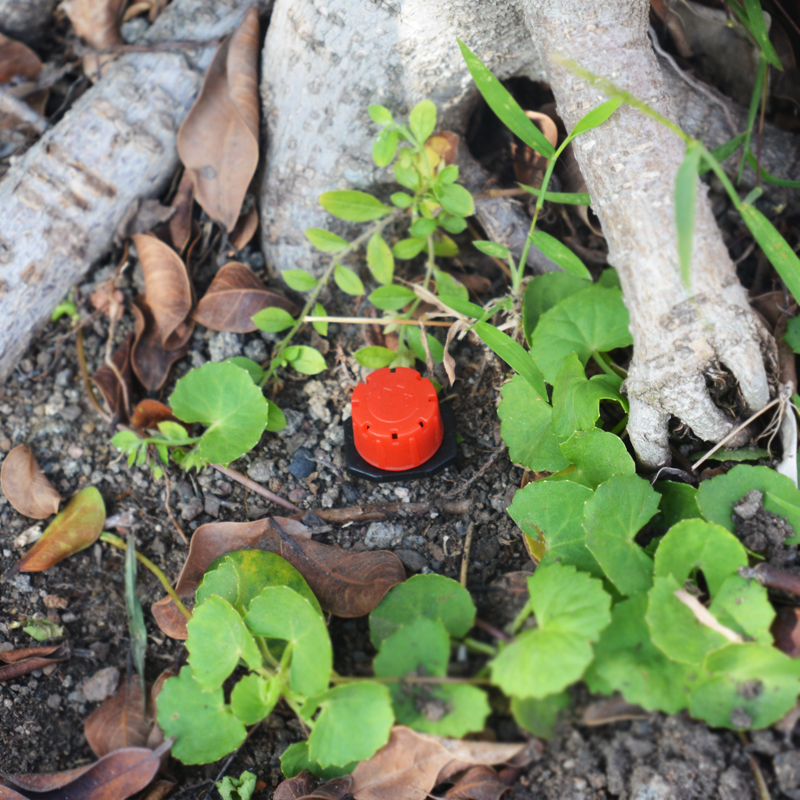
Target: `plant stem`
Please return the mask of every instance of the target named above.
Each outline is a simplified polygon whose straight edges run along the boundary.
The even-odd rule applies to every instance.
[[[485,678],[469,678],[422,676],[406,676],[364,677],[332,675],[330,681],[335,684],[354,683],[362,681],[372,681],[382,683],[439,684],[450,684],[491,685],[490,681]]]
[[[592,357],[596,364],[608,375],[616,379],[620,377],[625,377],[625,375],[618,374],[625,371],[618,367],[616,368],[619,372],[615,371],[615,365],[613,365],[607,361],[604,355],[598,352],[593,352]]]
[[[158,578],[167,593],[187,620],[191,620],[192,616],[191,612],[187,609],[180,599],[162,570],[146,557],[137,550],[136,553],[136,558]],[[127,548],[126,542],[120,537],[105,531],[100,534],[100,540],[114,546],[124,550]]]
[[[481,642],[470,637],[465,637],[462,641],[469,651],[491,656],[497,656],[497,648],[484,642]]]
[[[418,319],[394,318],[354,317],[319,316],[310,315],[305,318],[307,322],[316,322],[314,321],[352,324],[403,325],[430,326],[451,327],[453,323],[447,321],[427,320],[423,321]]]
[[[614,428],[612,429],[611,433],[615,435],[620,435],[627,425],[629,416],[626,414]]]

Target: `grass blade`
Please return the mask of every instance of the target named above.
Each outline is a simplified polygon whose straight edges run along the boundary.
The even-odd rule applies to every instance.
[[[698,178],[698,169],[702,152],[699,143],[693,143],[687,146],[686,155],[678,171],[675,190],[675,209],[678,245],[678,251],[681,275],[684,285],[689,289],[690,283],[691,260],[695,222],[695,213]]]
[[[530,237],[532,244],[553,261],[561,267],[564,271],[582,278],[592,279],[591,274],[580,258],[571,250],[556,238],[543,231],[535,231]]]
[[[542,400],[549,402],[543,377],[541,372],[527,351],[509,336],[488,323],[479,322],[474,325],[475,331],[489,348],[499,357],[520,374],[527,381]]]

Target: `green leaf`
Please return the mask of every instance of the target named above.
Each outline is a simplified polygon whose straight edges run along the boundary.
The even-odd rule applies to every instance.
[[[342,251],[348,246],[348,242],[341,237],[325,229],[311,228],[307,228],[305,234],[309,241],[318,249],[324,252],[336,253]]]
[[[745,9],[750,24],[746,26],[756,40],[762,54],[772,66],[779,70],[783,69],[780,59],[770,40],[759,0],[744,0]]]
[[[145,658],[147,646],[147,633],[142,606],[136,591],[137,579],[137,565],[135,543],[131,532],[127,539],[125,566],[125,587],[126,609],[130,641],[131,657],[137,672],[143,697],[145,697]]]
[[[384,167],[390,164],[396,154],[399,141],[399,133],[397,129],[384,129],[378,135],[373,143],[372,152],[373,160],[378,167]]]
[[[635,536],[658,511],[660,497],[647,481],[635,475],[613,477],[598,487],[593,497],[586,503],[583,522],[586,533],[586,545],[597,560],[608,578],[623,597],[645,592],[652,586],[653,561],[635,541]]]
[[[432,234],[436,229],[437,225],[434,219],[419,218],[410,227],[409,232],[413,237],[420,238],[426,238]]]
[[[280,682],[275,678],[267,679],[257,674],[249,674],[240,679],[233,689],[231,695],[231,708],[235,716],[246,725],[255,724],[268,716],[272,711],[280,696]]]
[[[518,725],[538,738],[548,739],[553,737],[560,713],[571,705],[570,693],[566,691],[550,695],[541,699],[532,698],[522,699],[512,696],[511,703],[511,712]]]
[[[393,124],[394,121],[391,112],[386,107],[376,104],[371,104],[367,109],[370,117],[375,123],[383,126]]]
[[[313,329],[321,336],[326,337],[328,334],[328,322],[326,321],[314,320],[312,324]],[[311,316],[327,316],[326,310],[321,303],[317,302],[314,307]]]
[[[542,535],[546,549],[542,564],[558,562],[576,567],[597,577],[602,577],[603,573],[595,558],[586,546],[586,536],[583,524],[585,506],[593,496],[592,490],[585,486],[567,481],[538,480],[527,484],[523,489],[516,492],[507,512],[523,531],[535,541]]]
[[[523,377],[530,385],[539,398],[546,400],[547,393],[542,374],[530,354],[519,344],[507,335],[488,323],[476,322],[473,328],[478,335],[493,352]]]
[[[334,279],[338,287],[347,294],[354,296],[360,296],[364,294],[365,290],[362,282],[358,275],[352,270],[340,264],[336,266],[334,273]]]
[[[752,447],[743,447],[732,450],[721,449],[707,456],[708,460],[724,462],[729,461],[739,462],[746,461],[752,461],[770,457],[770,453],[767,449]],[[689,461],[696,461],[707,455],[707,453],[699,452],[689,456]]]
[[[800,543],[800,492],[789,478],[765,466],[738,465],[725,474],[700,483],[697,499],[698,506],[706,519],[720,525],[734,533],[734,524],[732,520],[733,508],[751,490],[762,491],[764,508],[769,511],[785,518],[796,534],[786,539],[786,545]]]
[[[427,245],[427,241],[423,239],[409,238],[398,241],[393,247],[392,250],[394,257],[404,260],[412,259],[425,249]]]
[[[788,322],[786,332],[784,336],[784,340],[791,348],[796,353],[800,353],[800,317],[793,317]]]
[[[247,372],[254,384],[258,384],[264,377],[265,373],[260,365],[248,358],[241,356],[225,359],[225,363],[231,363]],[[187,438],[186,430],[180,425],[166,421],[159,424],[159,430],[170,438],[176,439],[179,438],[178,434],[182,433],[183,438]],[[177,426],[174,428],[170,428],[170,433],[160,427],[167,424]]]
[[[410,207],[413,202],[413,197],[403,192],[397,192],[392,194],[390,198],[393,204],[399,208],[404,209]]]
[[[610,288],[621,289],[621,283],[617,271],[612,267],[608,267],[601,273],[597,281],[597,284],[605,288]]]
[[[698,170],[702,153],[702,145],[698,142],[693,142],[687,145],[685,156],[677,172],[675,190],[675,207],[677,238],[677,244],[681,276],[684,286],[689,289],[691,281],[691,266],[695,220],[695,211],[698,180]]]
[[[283,586],[293,590],[308,600],[322,617],[322,611],[316,598],[303,577],[291,564],[277,554],[261,550],[238,550],[226,553],[212,562],[205,574],[196,594],[196,603],[200,604],[210,597],[216,595],[224,598],[242,615],[246,614],[252,601],[267,586]]]
[[[379,233],[376,232],[370,239],[368,243],[366,255],[368,268],[377,282],[381,284],[391,284],[393,278],[394,268],[394,258],[388,245]]]
[[[409,116],[409,127],[421,146],[431,135],[436,127],[437,112],[435,104],[429,100],[423,100],[414,106]]]
[[[384,204],[371,195],[364,192],[352,190],[326,192],[319,196],[319,201],[323,208],[333,215],[341,219],[353,222],[365,222],[375,220],[384,217],[392,211],[391,207]]]
[[[562,368],[557,376],[553,391],[553,423],[555,434],[567,438],[578,430],[591,430],[600,416],[599,407],[601,399],[617,401],[626,409],[627,403],[620,394],[621,379],[616,380],[606,375],[593,376],[591,380],[587,380],[583,367],[574,352],[564,359]]]
[[[564,438],[556,436],[551,420],[552,410],[549,404],[539,396],[530,384],[519,374],[501,388],[502,399],[497,412],[501,422],[501,436],[509,448],[509,457],[512,462],[525,466],[535,471],[557,472],[570,465],[559,448]]]
[[[394,284],[390,284],[378,288],[369,295],[370,302],[377,308],[388,311],[398,310],[414,300],[416,296],[414,292],[407,287]]]
[[[223,800],[251,800],[252,795],[255,790],[257,781],[257,776],[251,772],[245,770],[238,779],[228,776],[224,776],[222,780],[216,782],[216,786]]]
[[[681,522],[671,528],[662,540],[656,552],[654,567],[656,576],[673,575],[681,588],[695,570],[702,571],[712,597],[716,596],[717,592],[727,577],[748,563],[746,550],[738,540],[721,526],[698,519],[689,519]]]
[[[199,422],[207,426],[199,443],[199,454],[210,463],[228,464],[253,448],[259,441],[267,423],[267,406],[262,391],[254,385],[249,375],[236,365],[224,363],[209,363],[191,371],[177,382],[176,387],[168,401],[175,415],[184,422]]]
[[[289,287],[298,292],[305,292],[313,289],[318,285],[318,280],[308,273],[303,270],[287,270],[282,272],[282,276]]]
[[[370,615],[370,637],[374,646],[380,649],[384,640],[402,627],[418,619],[440,620],[449,635],[455,638],[462,638],[473,627],[476,611],[468,591],[456,581],[439,575],[429,574],[415,576],[393,587]]]
[[[438,176],[438,181],[441,183],[453,183],[457,181],[459,177],[459,170],[458,165],[452,164],[445,167]]]
[[[624,101],[623,97],[617,96],[603,103],[590,111],[580,119],[573,129],[569,137],[570,140],[587,131],[598,127],[605,122]]]
[[[523,326],[525,337],[530,346],[532,342],[532,334],[542,315],[562,300],[590,285],[587,281],[576,276],[560,272],[553,272],[535,277],[528,283],[523,296]]]
[[[396,352],[385,347],[379,346],[368,346],[360,349],[354,353],[355,360],[362,366],[368,369],[379,369],[387,366],[393,362],[397,355]]]
[[[468,190],[459,184],[444,184],[439,187],[436,196],[445,211],[455,216],[466,217],[474,214],[474,202],[472,196]]]
[[[455,297],[450,295],[446,295],[439,298],[441,302],[463,315],[474,318],[478,320],[483,320],[487,315],[487,310],[460,297]],[[496,311],[492,311],[489,314],[490,317]]]
[[[711,155],[717,162],[722,163],[728,158],[736,152],[747,137],[748,132],[744,131],[711,151]],[[704,157],[699,170],[699,174],[703,175],[711,168],[708,162]]]
[[[753,206],[746,204],[742,204],[739,210],[744,221],[763,251],[786,285],[789,290],[796,299],[800,298],[800,260],[783,237],[762,213]]]
[[[369,758],[388,742],[394,718],[389,691],[386,686],[370,681],[339,685],[309,699],[300,712],[304,720],[310,721],[319,709],[319,715],[315,721],[309,740],[309,757],[323,767],[342,766]]]
[[[189,655],[187,660],[193,671],[194,678],[204,691],[209,692],[219,688],[236,667],[241,657],[252,670],[262,667],[262,658],[257,646],[234,607],[226,600],[219,596],[211,596],[195,609],[187,625],[188,637],[186,644]]]
[[[555,156],[555,149],[530,120],[525,113],[492,73],[459,38],[458,43],[473,80],[489,106],[503,123],[526,144],[547,158]]]
[[[409,159],[402,158],[404,153],[410,152],[408,148],[400,150],[400,155],[394,166],[394,171],[396,182],[415,193],[420,187],[420,175]]]
[[[328,367],[323,356],[317,349],[307,346],[301,345],[299,346],[294,346],[290,358],[289,347],[284,351],[284,355],[295,370],[303,374],[313,375],[323,371]]]
[[[580,679],[593,657],[591,642],[596,641],[611,618],[610,610],[611,598],[603,589],[601,581],[566,565],[556,564],[540,566],[528,580],[530,603],[536,618],[537,628],[526,630],[500,652],[490,663],[492,682],[513,698],[542,698],[560,691]]]
[[[434,254],[440,257],[451,258],[457,256],[459,251],[458,245],[448,236],[441,234],[439,238],[434,240],[433,244]]]
[[[674,715],[688,706],[688,693],[696,682],[697,670],[669,659],[653,644],[645,618],[647,607],[647,595],[639,594],[614,605],[611,623],[603,632],[594,648],[595,660],[584,677],[591,691],[609,694],[615,691],[621,691],[627,702],[637,704],[650,711],[658,710]]]
[[[704,674],[709,676],[699,684],[690,696],[690,712],[692,716],[706,720],[711,726],[738,729],[747,728],[760,729],[777,722],[795,705],[800,687],[800,660],[792,659],[773,647],[754,643],[728,645],[709,655],[704,664]]]
[[[308,697],[323,691],[329,682],[332,668],[332,649],[327,629],[318,609],[304,596],[285,586],[269,586],[261,591],[250,603],[245,621],[249,629],[256,635],[269,637],[286,641],[292,649],[289,674],[292,691]]]
[[[58,639],[64,637],[64,627],[46,619],[33,618],[25,621],[23,631],[37,641],[42,642],[52,639]],[[16,627],[13,623],[8,627]],[[23,625],[23,623],[17,623],[16,625]]]
[[[664,527],[668,528],[685,519],[697,518],[701,516],[699,508],[696,501],[697,489],[687,484],[667,481],[657,481],[653,487],[661,496],[659,507],[662,517]]]
[[[485,693],[476,687],[406,683],[398,683],[389,686],[397,722],[426,733],[460,738],[468,733],[482,730],[490,709]],[[383,641],[373,664],[376,677],[400,677],[419,675],[442,677],[446,676],[450,653],[450,638],[441,621],[419,618],[399,629]]]
[[[748,641],[754,641],[769,645],[773,645],[773,637],[770,629],[775,617],[775,611],[769,600],[766,588],[756,581],[742,578],[737,573],[729,576],[718,590],[708,610],[722,625],[735,631]]]
[[[591,274],[579,257],[559,240],[543,231],[537,229],[529,237],[533,245],[568,273],[587,280],[591,280]]]
[[[575,467],[562,473],[564,479],[585,485],[593,489],[615,475],[635,475],[635,464],[624,444],[616,435],[595,428],[589,431],[579,431],[559,446],[566,460]]]
[[[157,698],[157,721],[167,737],[175,737],[176,741],[172,748],[172,754],[185,764],[202,764],[214,762],[238,748],[246,738],[246,729],[225,704],[222,690],[218,689],[211,692],[204,692],[194,677],[190,666],[184,666],[178,676],[167,680]]]
[[[440,226],[449,233],[454,234],[462,233],[467,228],[467,221],[463,217],[457,216],[450,216],[442,215],[445,219],[439,219]]]
[[[318,778],[326,781],[352,773],[358,762],[351,762],[343,767],[331,766],[323,769],[317,762],[310,759],[308,741],[302,741],[290,745],[284,752],[280,759],[282,772],[288,778],[293,777],[307,769]]]
[[[545,201],[563,204],[574,205],[583,205],[587,206],[591,205],[591,198],[589,193],[571,193],[545,192]],[[538,197],[540,193],[540,188],[518,183],[518,186],[529,193]]]
[[[575,352],[584,366],[593,353],[605,352],[632,344],[632,339],[629,329],[629,315],[622,299],[621,290],[607,289],[597,285],[591,285],[559,301],[554,307],[542,314],[533,333],[532,356],[547,382],[553,385],[566,356]]]
[[[418,359],[424,362],[426,361],[426,353],[422,342],[422,338],[420,328],[416,326],[408,326],[407,335],[408,345]],[[443,362],[444,348],[442,344],[430,333],[426,333],[426,337],[431,356],[435,364],[439,364]]]
[[[279,332],[290,327],[295,323],[295,319],[284,309],[275,306],[271,306],[261,310],[252,317],[254,324],[261,330],[267,332]]]
[[[287,424],[286,418],[282,410],[273,402],[267,399],[267,422],[265,428],[266,431],[277,432],[286,428]]]
[[[483,253],[496,258],[505,259],[510,255],[510,250],[505,246],[501,244],[489,241],[479,241],[472,241],[474,247]]]
[[[434,268],[434,278],[436,282],[437,295],[441,298],[449,298],[453,297],[467,301],[469,296],[467,288],[459,281],[444,271]]]

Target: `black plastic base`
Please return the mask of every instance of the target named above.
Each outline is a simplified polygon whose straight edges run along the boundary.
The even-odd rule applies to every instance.
[[[354,441],[351,418],[343,423],[345,438],[345,451],[347,471],[354,475],[375,482],[407,481],[431,477],[452,463],[457,455],[457,440],[455,416],[452,410],[446,406],[440,406],[440,412],[443,424],[444,434],[442,443],[436,452],[428,461],[413,469],[402,471],[383,470],[370,464],[358,453]]]

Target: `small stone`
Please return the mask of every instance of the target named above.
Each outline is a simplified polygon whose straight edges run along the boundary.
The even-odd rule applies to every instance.
[[[193,520],[202,513],[204,509],[203,504],[200,499],[196,497],[193,497],[185,503],[180,503],[179,506],[182,518],[187,521]]]
[[[776,755],[773,761],[777,780],[781,791],[785,792],[800,787],[800,751],[794,750]]]
[[[385,549],[402,540],[403,531],[401,526],[385,522],[373,522],[368,526],[364,540],[364,545],[370,549]]]
[[[206,494],[205,496],[204,509],[206,513],[215,518],[219,517],[220,502],[218,498],[211,494]]]
[[[407,487],[398,486],[394,488],[394,494],[400,501],[405,503],[410,502],[410,493]]]
[[[394,551],[400,560],[407,569],[413,572],[419,572],[425,567],[427,563],[425,558],[416,551],[407,549],[400,549]]]
[[[94,654],[98,661],[105,661],[110,651],[110,645],[106,642],[94,642],[88,647]]]
[[[83,448],[75,444],[72,444],[68,447],[67,452],[70,457],[74,459],[79,459],[83,456],[84,452]]]
[[[242,349],[242,344],[239,335],[228,332],[219,332],[211,338],[208,344],[209,354],[212,362],[221,362],[227,359],[241,355]]]
[[[327,402],[329,398],[329,394],[325,385],[322,381],[312,380],[306,383],[302,391],[309,396],[308,405],[309,416],[314,420],[318,420],[326,424],[330,424],[332,419],[330,410],[327,407]]]
[[[68,603],[67,599],[56,595],[48,594],[42,598],[45,607],[51,609],[63,609],[67,607]]]
[[[742,499],[738,504],[733,507],[733,511],[741,518],[745,520],[753,519],[762,508],[763,494],[757,490],[750,490]]]
[[[119,670],[115,667],[109,667],[101,669],[83,683],[82,692],[87,701],[94,702],[101,702],[114,694],[118,688],[120,676]]]
[[[61,418],[69,422],[73,422],[79,419],[83,413],[80,407],[76,405],[71,404],[65,406],[61,409],[59,414]]]
[[[266,345],[262,339],[253,339],[244,345],[244,355],[253,361],[260,364],[266,360],[268,353]]]
[[[52,694],[48,696],[46,702],[47,706],[54,710],[59,708],[62,702],[61,696],[57,694]]]
[[[316,469],[316,462],[312,453],[308,448],[302,447],[296,451],[288,468],[288,471],[297,478],[301,479],[306,478],[312,474]]]
[[[286,439],[290,438],[297,433],[302,425],[304,418],[303,414],[293,409],[283,409],[287,424],[285,428],[278,432],[279,437]]]
[[[266,483],[275,475],[273,460],[261,457],[256,459],[248,468],[247,474],[250,479],[260,483]]]
[[[307,492],[301,488],[297,488],[290,491],[288,495],[288,499],[295,504],[300,502],[307,496]]]
[[[70,612],[65,612],[61,617],[62,623],[72,623],[76,621],[78,617],[74,613]]]
[[[323,508],[333,508],[339,494],[339,486],[333,486],[323,492],[320,502]]]

